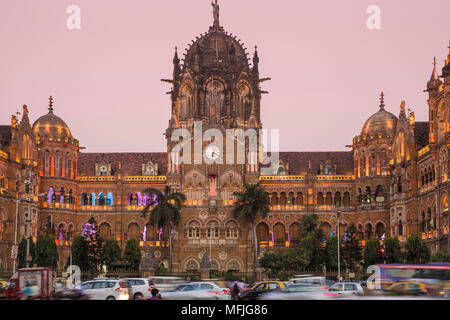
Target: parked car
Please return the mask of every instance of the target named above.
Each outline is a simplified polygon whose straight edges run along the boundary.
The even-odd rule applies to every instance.
[[[267,293],[261,295],[260,298],[262,300],[298,300],[309,299],[307,300],[314,299],[324,299],[323,293],[328,292],[321,286],[314,285],[308,284],[294,284],[290,286],[283,289],[277,289]]]
[[[81,288],[84,293],[88,295],[89,299],[94,300],[128,300],[132,299],[133,295],[131,284],[127,281],[123,279],[104,279],[102,280],[94,280],[85,282],[81,284]]]
[[[173,290],[164,292],[161,292],[162,299],[167,300],[231,300],[230,294],[228,288],[223,288],[215,283],[209,282],[193,282],[180,285]]]
[[[277,289],[283,289],[287,286],[284,282],[278,281],[262,281],[264,282],[259,282],[255,284],[252,288],[248,290],[242,291],[239,294],[239,300],[255,300],[257,299],[264,294]]]
[[[129,281],[132,287],[133,291],[133,295],[132,299],[135,300],[147,299],[151,298],[151,291],[152,287],[149,279],[145,278],[127,278],[123,279]]]
[[[336,283],[329,288],[328,288],[326,293],[323,294],[326,296],[341,296],[358,295],[362,296],[364,295],[364,291],[360,283],[356,282],[338,282],[340,283]]]

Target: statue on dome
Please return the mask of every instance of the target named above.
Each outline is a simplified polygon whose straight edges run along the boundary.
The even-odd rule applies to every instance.
[[[214,24],[214,26],[219,26],[219,12],[220,8],[218,4],[218,0],[213,0],[211,4],[213,8]]]

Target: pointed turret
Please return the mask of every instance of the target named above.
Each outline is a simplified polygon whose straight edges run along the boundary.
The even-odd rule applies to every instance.
[[[434,56],[433,69],[429,82],[427,84],[427,89],[426,91],[430,93],[430,95],[438,91],[439,88],[442,83],[442,82],[439,78],[439,77],[436,66],[437,66],[436,58]]]
[[[257,46],[255,46],[255,50],[253,58],[253,72],[257,75],[259,75],[259,58],[257,48]]]
[[[379,104],[380,111],[385,111],[384,96],[384,92],[381,92],[380,97],[380,106]]]
[[[173,73],[174,78],[179,75],[181,71],[180,64],[180,60],[178,56],[177,47],[175,47],[175,52],[174,56],[173,61],[174,68]]]

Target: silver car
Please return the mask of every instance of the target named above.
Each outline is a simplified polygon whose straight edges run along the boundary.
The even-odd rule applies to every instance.
[[[289,286],[284,289],[278,289],[267,293],[261,296],[259,300],[320,300],[327,299],[327,295],[323,294],[327,292],[322,286],[313,285],[309,284],[294,284]]]
[[[133,297],[132,292],[132,288],[129,282],[125,280],[109,279],[104,279],[102,280],[94,280],[85,282],[81,284],[81,288],[85,294],[87,294],[90,300],[128,300]]]
[[[338,282],[340,283],[336,283],[328,289],[326,295],[329,296],[333,296],[337,297],[342,296],[346,296],[357,295],[362,296],[364,295],[364,291],[360,283],[354,282]]]
[[[212,282],[193,282],[180,285],[173,290],[165,292],[161,292],[162,298],[164,300],[231,300],[229,289],[225,288],[222,288],[218,285]]]

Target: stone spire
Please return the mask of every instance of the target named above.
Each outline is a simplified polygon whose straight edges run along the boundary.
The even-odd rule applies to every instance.
[[[382,91],[380,95],[380,103],[379,108],[380,106],[380,111],[385,111],[384,106],[385,108],[384,99],[384,92]]]
[[[253,58],[253,71],[255,74],[259,74],[259,58],[257,48],[257,46],[255,46],[255,50]]]
[[[173,60],[174,68],[174,69],[173,73],[174,77],[179,74],[181,70],[180,67],[180,60],[178,56],[177,47],[175,47],[175,52]]]
[[[48,107],[49,113],[53,113],[53,98],[51,95],[49,98],[49,109]]]

